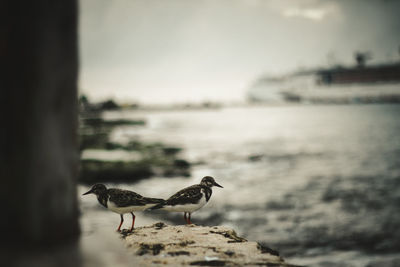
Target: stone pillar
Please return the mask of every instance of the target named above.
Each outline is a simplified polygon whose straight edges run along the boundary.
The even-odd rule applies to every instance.
[[[77,0],[5,0],[0,3],[0,102],[1,106],[0,137],[0,208],[1,212],[0,227],[0,244],[8,246],[12,243],[28,245],[41,245],[62,243],[78,236],[79,232],[76,186],[78,159],[77,146],[77,84],[78,62],[77,39]]]

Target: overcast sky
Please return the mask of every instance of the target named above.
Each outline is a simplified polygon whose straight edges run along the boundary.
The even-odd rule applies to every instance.
[[[352,65],[354,51],[370,51],[374,57],[370,64],[399,60],[400,32],[400,0],[297,0],[80,0],[80,53],[81,59],[80,90],[92,99],[98,100],[110,97],[122,102],[137,101],[144,103],[198,102],[207,100],[218,101],[228,101],[241,100],[250,84],[262,74],[281,74],[303,67],[310,68],[332,64]]]

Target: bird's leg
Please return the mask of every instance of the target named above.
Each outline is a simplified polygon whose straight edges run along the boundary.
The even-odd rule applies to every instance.
[[[122,231],[120,229],[123,223],[124,219],[123,218],[123,214],[120,214],[121,222],[120,220],[119,228],[118,226],[117,232],[118,232]]]
[[[133,212],[131,212],[132,218],[132,225],[130,230],[131,232],[134,228],[135,218],[135,214],[134,216]]]
[[[184,212],[184,218],[186,222],[187,223],[188,223],[186,215],[186,212]]]
[[[188,222],[187,220],[188,224],[192,224],[191,221],[191,214],[189,211],[188,216]]]

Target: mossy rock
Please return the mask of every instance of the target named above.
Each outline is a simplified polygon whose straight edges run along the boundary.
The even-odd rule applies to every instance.
[[[89,158],[81,159],[81,169],[79,177],[79,182],[91,184],[98,182],[132,182],[155,175],[168,177],[177,176],[190,176],[190,163],[185,160],[177,158],[178,154],[182,149],[178,147],[170,146],[158,142],[152,143],[145,143],[135,140],[133,140],[126,144],[111,142],[109,137],[114,127],[124,125],[145,125],[145,120],[105,120],[101,118],[100,113],[95,116],[81,116],[80,121],[80,152],[87,149],[108,150],[123,150],[129,152],[134,152],[140,154],[140,160],[134,161],[125,161],[125,157],[118,161],[108,161],[103,159]]]
[[[142,126],[146,124],[146,121],[142,119],[130,120],[125,119],[109,120],[105,120],[100,117],[90,117],[86,118],[81,118],[81,123],[82,121],[83,126],[90,127],[98,128],[103,127],[111,127],[127,125],[132,125],[130,126],[137,125]]]
[[[79,138],[80,140],[80,151],[90,148],[93,149],[102,149],[106,147],[104,146],[108,143],[109,133],[105,132],[96,132],[98,133],[88,134],[80,134]]]
[[[190,163],[184,160],[171,159],[171,160],[164,157],[156,157],[152,158],[149,158],[138,161],[105,161],[93,159],[85,159],[81,160],[81,169],[79,177],[79,182],[90,184],[100,182],[131,182],[150,177],[157,174],[166,177],[182,176],[186,177],[190,177]],[[177,161],[179,164],[175,165]]]
[[[118,161],[112,162],[90,159],[85,160],[81,160],[81,169],[79,177],[80,182],[86,183],[90,184],[98,182],[133,182],[145,178],[147,178],[153,175],[153,172],[150,164],[141,161],[139,162],[130,162]]]

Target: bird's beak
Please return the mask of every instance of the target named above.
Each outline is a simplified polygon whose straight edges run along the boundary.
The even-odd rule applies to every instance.
[[[222,188],[224,187],[218,184],[219,183],[214,182],[214,185],[218,187]]]
[[[81,195],[86,195],[92,193],[92,189],[87,192]]]

